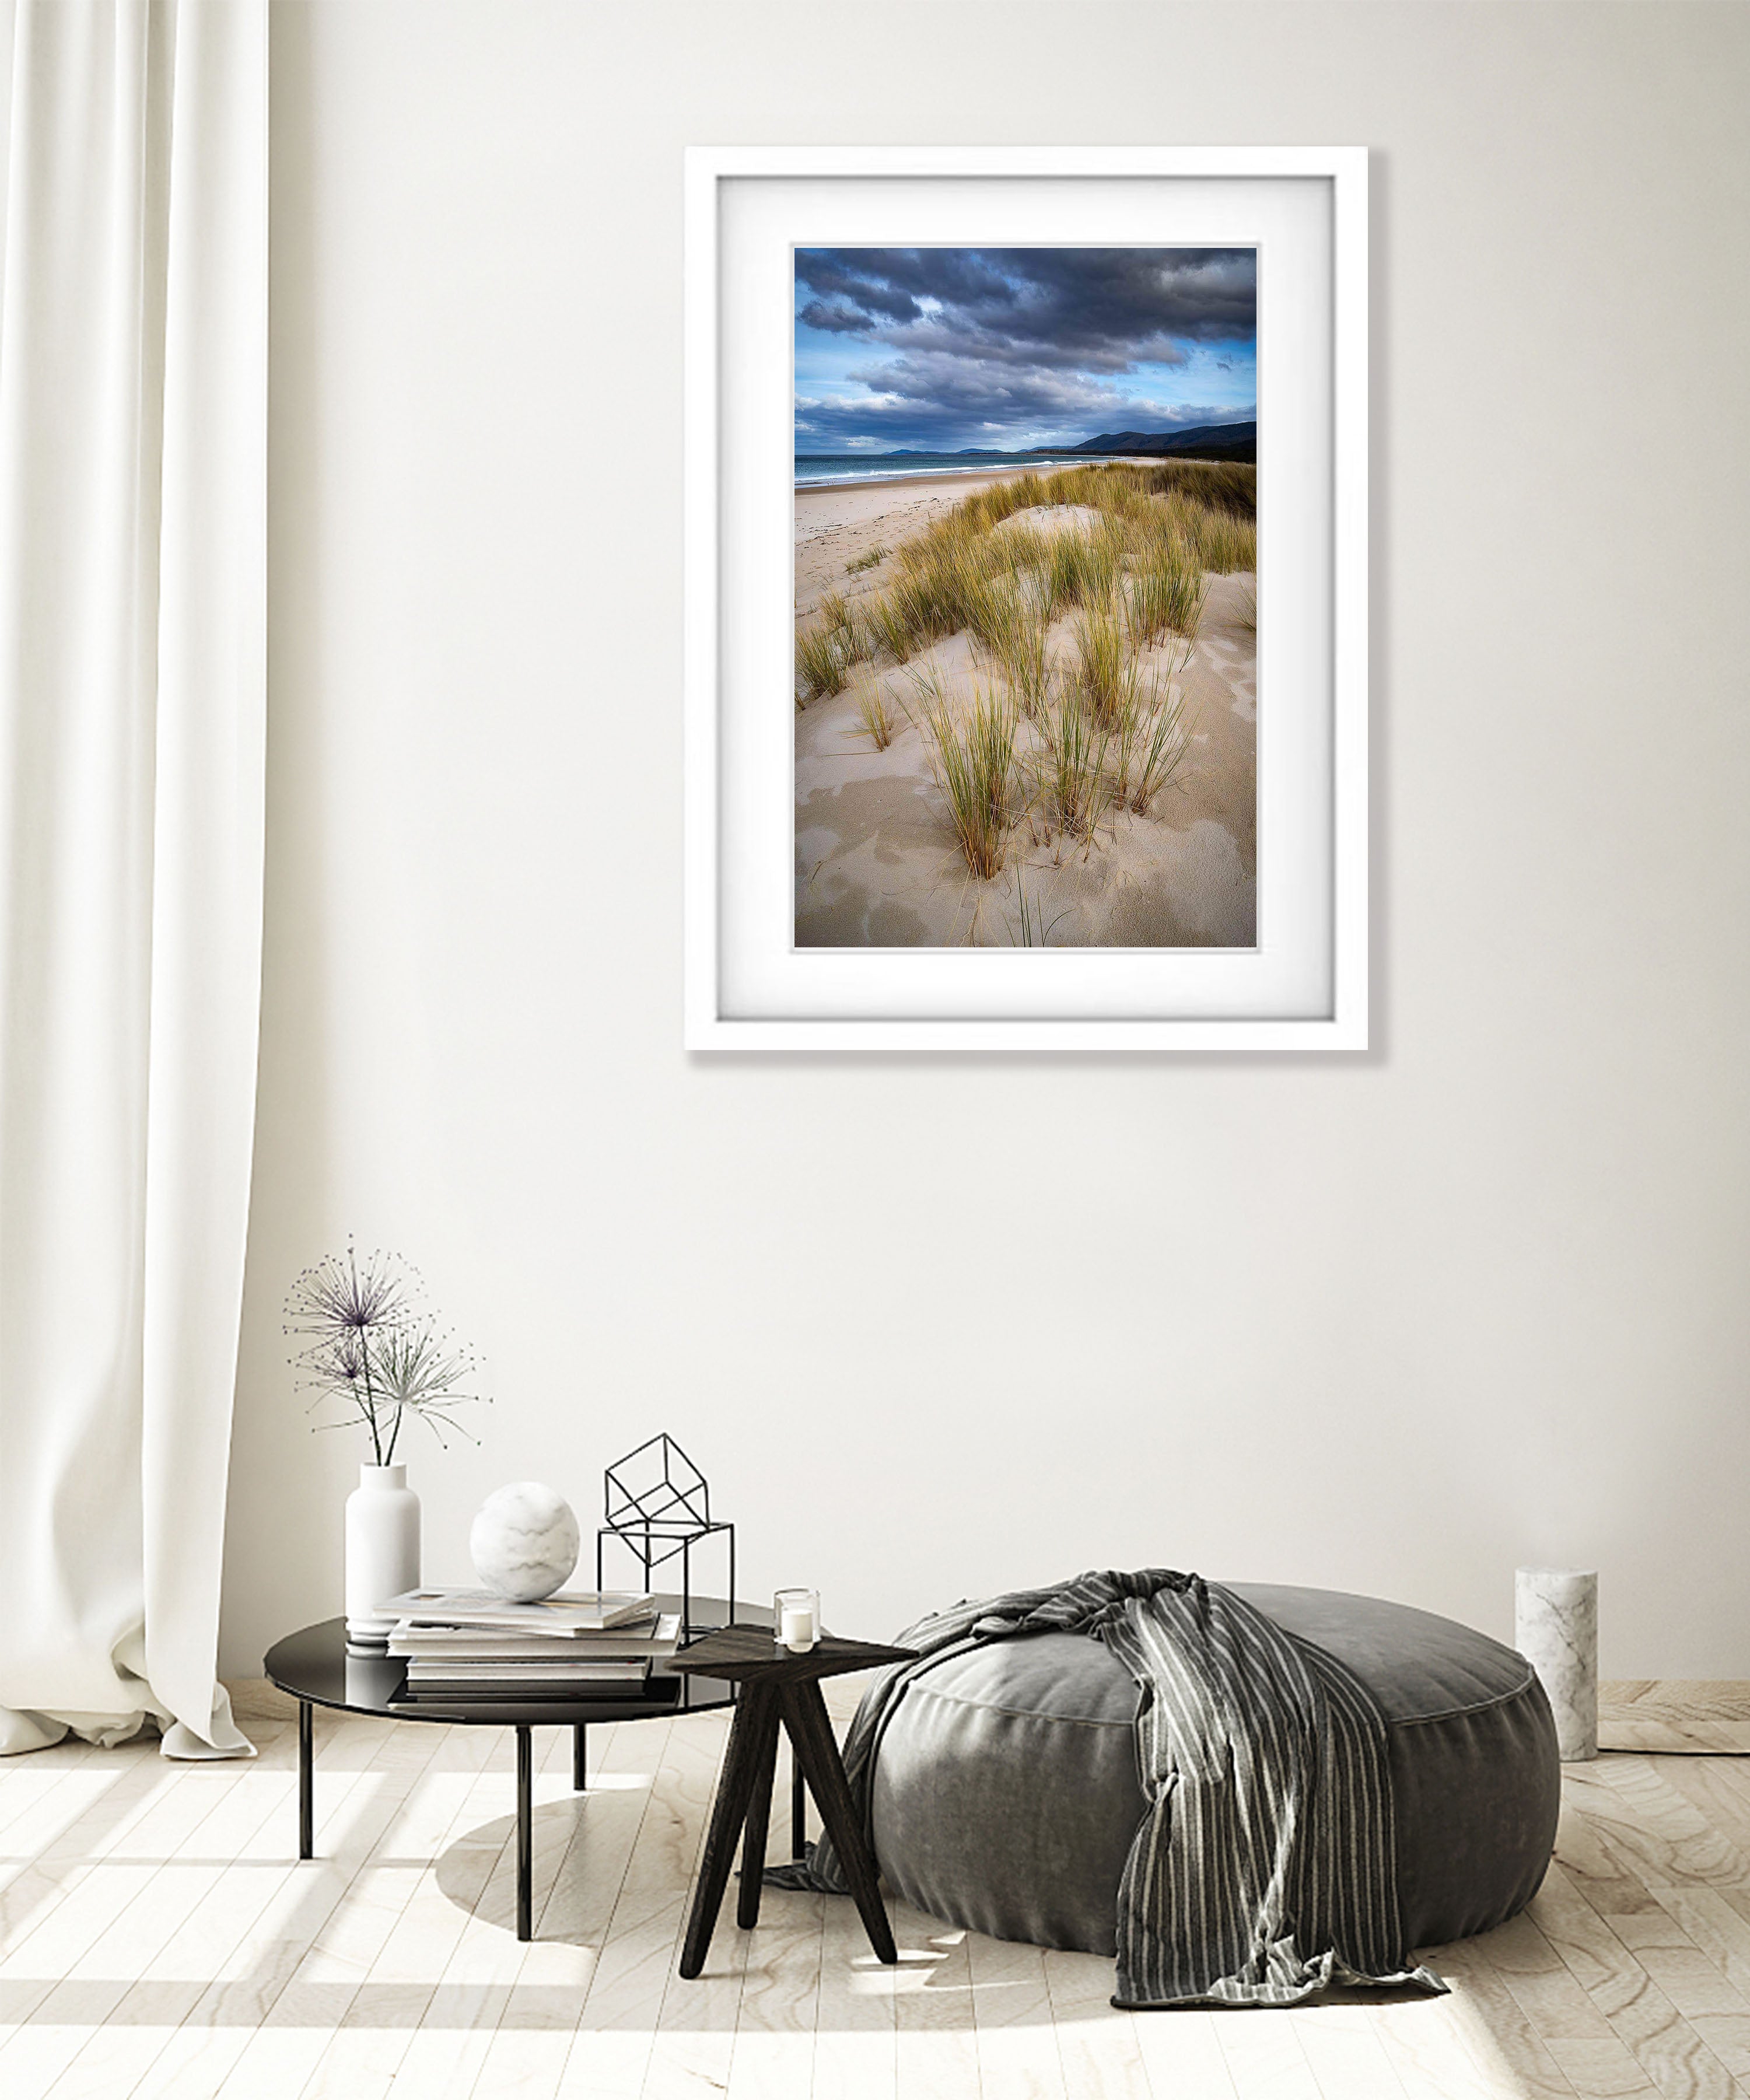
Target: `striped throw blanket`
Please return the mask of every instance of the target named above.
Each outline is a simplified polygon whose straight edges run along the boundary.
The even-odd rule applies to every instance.
[[[1090,1573],[1052,1587],[1014,1592],[923,1618],[899,1638],[922,1654],[884,1673],[866,1693],[844,1746],[851,1791],[866,1819],[881,1733],[910,1678],[971,1643],[1053,1631],[1099,1639],[1137,1680],[1139,1765],[1149,1801],[1123,1873],[1117,1900],[1116,2005],[1135,2010],[1198,2004],[1292,2005],[1332,1983],[1447,1988],[1429,1969],[1411,1965],[1400,1922],[1386,1723],[1367,1688],[1331,1655],[1287,1633],[1232,1592],[1192,1574],[1148,1570]],[[822,1838],[802,1868],[768,1869],[769,1882],[843,1892],[844,1885],[829,1842]]]

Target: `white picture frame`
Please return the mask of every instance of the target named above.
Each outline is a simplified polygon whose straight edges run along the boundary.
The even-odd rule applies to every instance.
[[[688,1051],[1357,1052],[1368,1047],[1368,154],[1360,148],[699,148],[686,153],[685,254],[685,1043]],[[793,564],[793,526],[769,453],[778,397],[769,353],[791,317],[767,311],[793,247],[851,238],[893,245],[1007,237],[1024,222],[1037,240],[1158,239],[1259,235],[1259,911],[1256,947],[1242,950],[796,950],[787,898],[790,839],[772,840],[789,783],[773,777],[791,731],[782,682],[792,617],[786,586],[781,624],[771,600]],[[1274,695],[1293,690],[1289,728],[1263,730]]]

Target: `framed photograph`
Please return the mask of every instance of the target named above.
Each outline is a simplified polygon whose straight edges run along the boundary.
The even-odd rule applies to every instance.
[[[691,1050],[1360,1050],[1367,1044],[1367,161],[1364,148],[692,148],[686,202],[685,1043]]]

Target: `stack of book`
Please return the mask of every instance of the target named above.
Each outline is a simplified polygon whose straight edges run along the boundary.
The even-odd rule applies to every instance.
[[[646,1696],[652,1661],[672,1654],[680,1643],[680,1616],[658,1613],[653,1597],[624,1592],[562,1593],[533,1604],[517,1604],[483,1590],[419,1590],[392,1599],[381,1608],[398,1619],[388,1644],[389,1656],[406,1661],[405,1688],[398,1703],[527,1706]]]

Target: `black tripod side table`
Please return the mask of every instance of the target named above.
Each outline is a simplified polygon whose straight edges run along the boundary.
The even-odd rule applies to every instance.
[[[745,1930],[757,1923],[779,1723],[789,1735],[798,1769],[812,1793],[879,1960],[894,1964],[898,1956],[879,1890],[877,1869],[865,1842],[819,1686],[828,1677],[911,1659],[915,1651],[826,1636],[808,1652],[796,1654],[778,1644],[769,1630],[733,1625],[707,1635],[672,1658],[670,1669],[737,1683],[738,1696],[678,1970],[685,1979],[701,1974],[738,1842],[746,1830],[736,1922]]]

